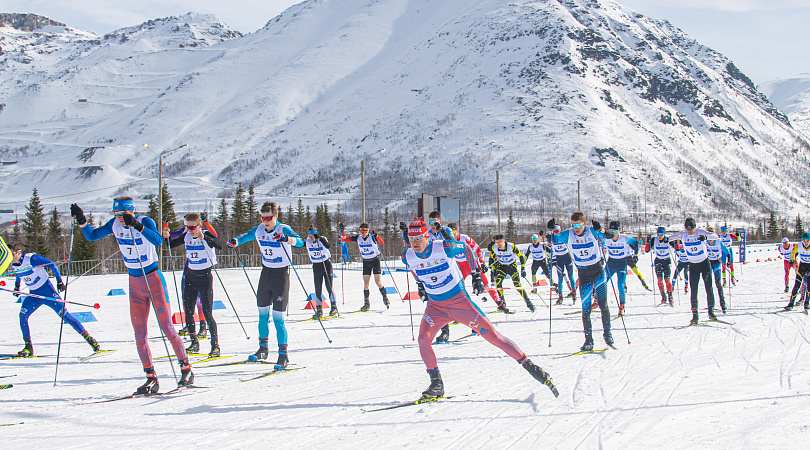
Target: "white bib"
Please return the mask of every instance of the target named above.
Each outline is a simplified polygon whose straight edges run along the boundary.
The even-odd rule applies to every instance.
[[[546,254],[545,249],[543,243],[539,242],[535,248],[534,244],[529,244],[528,250],[531,255],[532,259],[537,261],[541,261],[546,259]]]
[[[290,246],[287,242],[282,243],[273,238],[274,234],[279,233],[283,233],[284,224],[278,223],[272,231],[268,232],[263,224],[257,226],[255,234],[256,240],[259,244],[262,255],[262,263],[265,267],[272,268],[282,268],[290,265],[290,261],[288,256],[290,253]]]
[[[125,266],[129,269],[139,269],[144,268],[152,264],[157,263],[158,259],[155,246],[147,240],[143,236],[140,232],[131,227],[125,228],[116,218],[112,224],[113,233],[118,243],[123,259]],[[143,216],[139,216],[135,219],[142,224]]]
[[[357,242],[361,255],[362,259],[372,259],[377,256],[381,254],[381,253],[375,238],[370,232],[365,239],[362,235],[358,235]]]
[[[569,232],[569,239],[568,243],[576,265],[580,267],[593,265],[599,263],[602,259],[602,253],[598,241],[589,228],[586,228],[582,236],[578,236],[572,228]]]
[[[21,259],[19,269],[17,269],[17,274],[31,291],[40,288],[47,282],[49,278],[44,266],[42,267],[34,267],[31,262],[31,257],[36,254],[30,253],[24,255]]]
[[[428,244],[432,246],[430,257],[426,259],[419,258],[413,249],[409,248],[406,253],[406,260],[409,267],[423,284],[428,294],[443,294],[451,290],[463,280],[460,269],[454,259],[447,256],[444,249],[442,240],[438,240]]]
[[[209,268],[216,264],[217,264],[215,249],[211,248],[204,239],[199,239],[192,237],[190,233],[186,232],[184,237],[187,260],[189,265],[189,269],[198,270]],[[209,254],[211,259],[209,261]]]
[[[331,253],[328,248],[324,247],[320,239],[316,239],[314,243],[310,239],[306,238],[305,241],[311,262],[316,263],[320,263],[327,260],[331,257]]]

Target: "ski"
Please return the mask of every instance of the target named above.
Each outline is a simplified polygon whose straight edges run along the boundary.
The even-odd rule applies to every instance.
[[[702,324],[719,323],[729,325],[734,325],[734,323],[725,321],[719,319],[715,319],[713,320],[709,320],[701,323],[704,323]]]
[[[198,366],[195,368],[202,369],[230,366],[237,365],[253,365],[270,364],[274,365],[276,363],[267,361],[260,360],[254,361],[246,360],[242,360],[243,361],[221,363],[217,364],[202,366]]]
[[[237,355],[227,355],[225,356],[211,357],[203,359],[204,360],[196,361],[189,364],[192,365],[213,361],[221,359],[230,358],[235,356]]]
[[[325,316],[320,319],[322,321],[333,319],[337,319],[342,318],[344,317],[338,316]],[[308,319],[304,319],[300,320],[292,321],[293,323],[306,322],[315,321],[319,320],[314,318],[310,318]]]
[[[349,314],[359,313],[376,312],[382,312],[385,310],[369,310],[365,311],[357,310],[358,311],[353,311],[346,313]]]
[[[78,358],[79,362],[84,362],[98,357],[111,354],[117,352],[117,350],[101,350],[99,351],[93,353],[93,354],[83,357]]]
[[[130,399],[137,398],[142,398],[161,397],[168,396],[182,392],[198,389],[206,389],[210,387],[198,386],[192,386],[178,387],[169,391],[147,394],[133,394],[125,396],[100,400],[76,403],[76,404],[83,405],[91,404],[106,403]]]
[[[275,369],[269,372],[250,378],[244,379],[240,378],[239,380],[242,382],[246,382],[260,379],[279,374],[299,370],[305,367],[297,367],[289,369],[288,368],[280,369]]]
[[[437,398],[430,397],[426,398],[424,397],[414,401],[407,402],[385,407],[372,409],[362,409],[363,412],[371,412],[387,410],[395,409],[410,406],[437,402],[441,400],[450,399],[454,396],[448,396],[446,397],[435,397]]]
[[[598,350],[582,351],[581,351],[570,354],[559,356],[552,356],[552,359],[560,359],[575,356],[587,354],[597,354],[602,353],[608,350],[608,348]]]
[[[0,426],[11,426],[24,424],[24,422],[20,422],[18,423],[10,423],[0,424]]]
[[[564,315],[571,315],[582,314],[582,311],[580,310],[576,310],[578,311],[573,311],[564,313]],[[563,305],[558,305],[561,306]]]
[[[3,376],[0,376],[0,378],[6,378],[15,377],[18,375],[7,375]]]
[[[188,357],[208,357],[208,354],[202,353],[193,353],[187,352],[186,355]],[[173,355],[171,356],[165,356],[153,357],[154,360],[158,360],[171,358],[176,357]]]
[[[489,313],[487,314],[505,313],[502,310],[498,309]],[[516,311],[510,310],[507,313],[506,311],[505,314],[515,314]]]
[[[0,385],[0,390],[12,388],[13,386],[13,384],[4,384]]]
[[[706,326],[707,324],[707,322],[702,322],[697,324],[691,323],[690,324],[683,326],[677,326],[672,328],[678,330],[680,329],[683,329],[691,327],[702,326]]]
[[[50,357],[54,355],[37,355],[23,356],[19,356],[15,354],[0,354],[0,359],[14,359],[31,358],[46,357]]]

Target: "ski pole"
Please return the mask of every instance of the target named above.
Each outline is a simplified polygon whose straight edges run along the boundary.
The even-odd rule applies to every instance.
[[[236,256],[240,266],[241,266],[245,275],[254,294],[255,298],[259,299],[256,291],[252,284],[252,283],[247,273],[244,265],[238,252],[239,251],[235,251]]]
[[[550,285],[549,298],[549,302],[548,306],[549,310],[549,342],[548,346],[551,347],[552,324],[552,307],[553,303],[552,296],[553,290]]]
[[[66,304],[73,304],[92,308],[96,309],[100,309],[100,303],[91,304],[85,304],[83,303],[64,300],[60,298],[47,297],[16,290],[0,287],[0,291],[4,291],[26,297],[30,297]],[[5,286],[5,282],[1,280],[0,286]]]
[[[388,266],[386,258],[382,254],[379,256],[383,256],[383,262],[386,268],[386,269],[389,273],[389,275],[392,279],[392,281],[396,290],[398,294],[401,298],[402,302],[405,302],[404,298],[399,290],[395,280],[393,276],[393,272],[391,271],[389,266]],[[376,240],[376,235],[375,238]]]
[[[146,285],[148,294],[153,311],[155,313],[155,317],[158,323],[158,327],[167,355],[167,359],[169,360],[176,383],[178,380],[176,372],[169,350],[166,337],[160,325],[160,321],[155,303],[143,264],[134,237],[131,226],[129,226],[129,233],[132,241],[132,245],[135,249],[136,254],[142,273],[144,281]],[[168,298],[165,302],[169,305]]]
[[[62,264],[68,260],[68,258],[65,258],[65,261],[57,262],[52,262],[31,267],[24,269],[8,272],[3,273],[2,276],[5,276],[12,275],[30,270],[50,265],[52,264],[58,266]]]
[[[547,306],[543,297],[537,292],[533,292],[533,294],[537,295],[540,300]],[[529,281],[526,277],[522,277],[527,283],[531,285],[531,283],[529,283]],[[532,293],[531,291],[530,293]]]
[[[114,251],[112,254],[105,258],[83,273],[75,277],[71,282],[75,282],[76,281],[93,270],[97,267],[113,257],[119,253],[118,251]]]
[[[298,274],[297,270],[293,264],[289,254],[286,249],[283,242],[281,243],[281,247],[284,251],[292,268],[301,286],[304,291],[308,302],[309,300],[309,295],[299,275]],[[320,317],[317,317],[319,323],[322,328],[329,343],[332,343],[332,341],[329,337],[327,332],[322,322]]]
[[[410,295],[410,289],[409,284],[410,274],[409,272],[406,276],[406,280],[408,292],[408,297],[409,313],[411,325],[412,335],[412,341],[415,341],[415,335],[413,319],[412,308],[412,300],[413,300]],[[406,269],[408,269],[407,265],[406,264]]]
[[[57,382],[58,366],[61,347],[62,336],[63,332],[64,318],[66,311],[66,305],[63,304],[60,316],[60,330],[57,353],[55,368],[54,381],[53,387],[55,387]],[[75,233],[76,222],[74,218],[71,230],[71,235],[66,273],[65,278],[66,279],[64,295],[64,300],[67,301],[67,283],[70,272],[70,263],[72,256],[72,251]]]
[[[628,344],[631,344],[624,319],[624,316],[620,316],[622,320],[623,327],[626,335]],[[609,279],[611,284],[614,291],[614,295],[616,299],[617,303],[617,306],[620,306],[616,292],[615,286],[613,282],[612,277]],[[594,295],[595,293],[595,285],[594,287]]]
[[[655,268],[653,253],[653,246],[651,241],[650,243],[650,251],[651,267],[651,280],[654,279],[657,281],[657,278],[655,272]],[[653,301],[654,306],[656,306],[655,293],[653,290],[650,290]]]
[[[246,330],[227,291],[215,265],[212,265],[214,271],[229,302],[246,337],[249,341],[250,338],[246,331]],[[206,252],[206,256],[208,257],[209,261],[213,262],[213,260],[206,244],[204,242],[203,247]]]
[[[164,238],[171,262],[173,281],[175,286],[176,296],[178,303],[178,312],[184,312],[183,305],[182,305],[178,289],[178,285],[176,280],[175,269],[175,263],[172,252],[171,247],[171,242],[170,238]],[[164,229],[168,229],[168,225],[164,216]],[[192,310],[191,314],[193,317],[194,311]],[[186,310],[184,314],[189,314]]]

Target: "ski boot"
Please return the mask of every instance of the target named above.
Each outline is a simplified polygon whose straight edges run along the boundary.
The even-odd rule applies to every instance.
[[[441,331],[440,335],[436,337],[435,342],[438,343],[447,343],[449,340],[449,325],[445,325],[441,330]]]
[[[657,306],[665,305],[668,303],[666,294],[663,291],[659,294],[661,294],[661,301],[659,305]]]
[[[266,360],[268,356],[269,352],[266,341],[260,342],[260,346],[258,350],[248,359],[252,360]]]
[[[646,290],[651,291],[651,290],[647,284],[642,278],[641,280],[640,280],[643,286]]]
[[[211,358],[220,357],[221,351],[220,353],[220,348],[218,344],[218,339],[216,336],[212,336],[211,341],[211,350],[208,355],[208,358]]]
[[[580,351],[585,352],[589,352],[593,351],[594,345],[592,334],[586,334],[586,336],[585,343],[581,346]]]
[[[562,305],[563,303],[563,297],[561,296],[560,295],[558,299],[555,303],[555,305]]]
[[[619,304],[618,316],[620,317],[622,317],[626,314],[625,313],[624,305]]]
[[[697,313],[695,313],[697,312],[693,313],[692,319],[690,321],[690,325],[698,325],[699,323],[699,317]]]
[[[390,309],[390,303],[384,288],[380,288],[380,292],[382,296],[384,305],[386,306],[386,309]]]
[[[189,387],[193,385],[194,381],[194,375],[191,370],[190,366],[187,364],[181,368],[181,377],[178,383],[178,387]]]
[[[725,315],[727,310],[725,302],[723,299],[721,299],[720,304],[722,313]]]
[[[610,330],[605,330],[603,333],[603,337],[605,342],[609,347],[614,348],[614,341],[612,337],[612,334]]]
[[[333,303],[331,306],[328,316],[334,317],[338,317],[339,315],[338,309],[337,308],[336,303]]]
[[[275,370],[282,370],[286,368],[289,362],[286,351],[286,349],[283,349],[279,348],[278,358],[276,363],[274,367]]]
[[[368,298],[366,298],[364,303],[363,307],[361,307],[359,311],[361,312],[365,312],[369,311],[370,307],[370,303]]]
[[[522,367],[528,371],[536,380],[549,387],[555,397],[559,397],[559,393],[548,373],[528,359],[523,362]]]
[[[668,292],[668,301],[670,305],[674,307],[673,298],[673,294],[672,292]]]
[[[532,287],[531,293],[533,294],[537,294],[537,289],[535,286],[533,289]]]
[[[197,335],[192,333],[193,334],[189,334],[190,340],[191,340],[191,344],[186,348],[186,352],[189,353],[198,353],[199,351],[199,341],[197,337]]]
[[[178,333],[179,336],[187,336],[188,334],[188,328],[189,327],[185,326],[179,330]]]
[[[429,373],[431,384],[422,394],[422,399],[436,399],[440,398],[444,396],[444,391],[443,382],[440,373],[437,368],[434,373]]]
[[[736,278],[733,276],[731,276],[731,286],[736,286]]]
[[[315,312],[311,318],[317,320],[322,318],[323,317],[323,313],[322,306],[316,306],[316,308]]]
[[[136,392],[132,395],[145,395],[157,393],[159,389],[159,384],[154,369],[146,370],[146,374],[147,380],[144,384],[137,388]]]
[[[726,287],[727,285],[727,281],[725,277],[723,277],[722,283],[722,287]]]
[[[526,306],[527,306],[532,313],[536,312],[535,311],[535,307],[532,302],[528,299],[525,299]]]
[[[790,311],[793,309],[794,305],[793,299],[791,299],[790,303],[786,306],[784,307],[784,311]]]
[[[91,336],[88,334],[85,336],[83,336],[88,344],[90,345],[94,352],[98,352],[101,351],[101,348],[97,341]]]
[[[714,313],[713,308],[709,308],[708,313],[709,321],[717,321],[717,318],[715,314]],[[721,306],[722,308],[722,303]]]
[[[201,321],[199,325],[199,331],[197,334],[197,338],[199,339],[203,339],[207,337],[208,337],[207,325],[205,321]]]
[[[498,310],[506,314],[511,314],[511,312],[506,306],[505,302],[502,300],[498,305]]]
[[[576,291],[572,291],[571,295],[570,293],[570,297],[572,300],[572,306],[576,305],[577,300]]]
[[[18,352],[16,356],[21,357],[29,357],[34,356],[33,348],[32,345],[31,341],[26,340],[25,342],[25,346],[22,350]]]

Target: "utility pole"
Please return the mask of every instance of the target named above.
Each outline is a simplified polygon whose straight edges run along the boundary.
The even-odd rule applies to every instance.
[[[361,222],[364,223],[366,222],[366,211],[365,188],[365,175],[364,160],[361,160],[361,196],[362,200],[361,211]]]
[[[498,233],[500,234],[502,233],[501,228],[501,215],[500,200],[499,177],[499,171],[496,170],[496,186],[497,208],[497,213]]]

